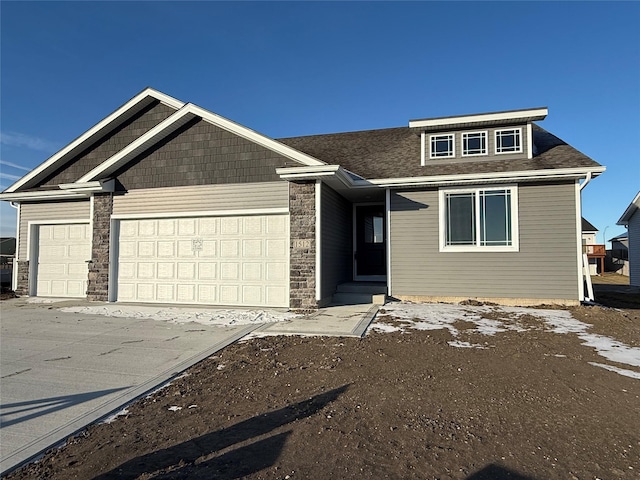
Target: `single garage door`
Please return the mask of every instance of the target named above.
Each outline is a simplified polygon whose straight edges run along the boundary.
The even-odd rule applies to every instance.
[[[121,220],[119,224],[117,300],[122,301],[250,306],[288,307],[288,273],[289,215],[247,216],[145,219]]]
[[[87,261],[91,258],[90,236],[91,232],[88,224],[59,224],[57,225],[39,225],[34,227],[37,231],[37,258],[36,283],[36,295],[41,296],[72,297],[86,297],[88,269]]]

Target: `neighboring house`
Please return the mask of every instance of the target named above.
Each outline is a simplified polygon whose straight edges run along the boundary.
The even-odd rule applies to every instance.
[[[640,197],[640,191],[632,201],[616,224],[625,226],[627,228],[628,242],[628,253],[629,269],[630,285],[635,286],[640,286]]]
[[[589,265],[589,271],[591,275],[596,275],[605,271],[605,263],[606,250],[604,244],[597,244],[597,234],[599,230],[583,217],[581,218],[582,227],[582,238],[583,252],[587,254]],[[600,265],[600,269],[598,269],[598,265]]]
[[[575,304],[584,298],[581,265],[581,188],[605,168],[534,123],[547,117],[546,108],[413,120],[403,127],[274,140],[192,104],[186,104],[152,89],[146,89],[3,192],[0,199],[20,203],[16,285],[18,294],[84,297],[90,300],[285,307],[310,310],[330,302],[339,284],[354,281],[381,281],[390,297],[420,301],[455,301],[471,298],[503,303],[526,304],[552,303]]]
[[[11,284],[13,263],[16,246],[16,239],[13,237],[0,237],[0,284],[3,286],[8,286]]]
[[[629,242],[627,233],[624,233],[610,239],[611,245],[611,250],[607,251],[607,257],[608,269],[623,275],[629,276]]]

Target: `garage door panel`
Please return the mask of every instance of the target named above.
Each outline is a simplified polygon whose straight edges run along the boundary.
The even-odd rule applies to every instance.
[[[87,260],[91,258],[90,245],[90,229],[88,224],[72,224],[38,225],[36,234],[37,244],[35,268],[36,282],[36,296],[82,297],[86,295],[88,271]]]
[[[121,220],[120,248],[118,274],[118,301],[164,302],[287,307],[288,303],[288,215],[271,216],[223,217],[207,217],[180,219],[138,220]],[[146,222],[144,229],[157,231],[155,237],[128,237],[121,232],[141,232],[141,222]],[[125,255],[121,254],[124,246]]]

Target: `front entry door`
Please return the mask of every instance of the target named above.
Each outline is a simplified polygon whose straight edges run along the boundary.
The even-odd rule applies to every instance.
[[[384,205],[355,206],[355,230],[356,234],[355,249],[355,280],[386,280],[386,232],[385,209]]]

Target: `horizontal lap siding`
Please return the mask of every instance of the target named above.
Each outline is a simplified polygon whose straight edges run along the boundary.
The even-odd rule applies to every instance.
[[[159,188],[133,190],[123,195],[114,195],[113,214],[116,215],[176,213],[183,212],[206,212],[276,208],[288,208],[288,181],[248,184],[230,184]]]
[[[392,294],[396,295],[563,299],[577,299],[577,256],[575,187],[573,183],[551,185],[519,185],[519,224],[520,252],[439,252],[438,190],[401,192],[392,194],[391,206]]]
[[[335,293],[337,285],[351,280],[353,271],[352,264],[352,232],[353,228],[352,219],[352,205],[332,189],[322,183],[321,198],[321,254],[322,258],[321,269],[321,298],[325,298]]]
[[[84,220],[90,220],[90,204],[89,200],[81,200],[83,201],[60,202],[36,203],[22,203],[20,206],[20,227],[18,248],[16,254],[16,258],[20,260],[26,259],[28,250],[28,222],[33,221]]]

